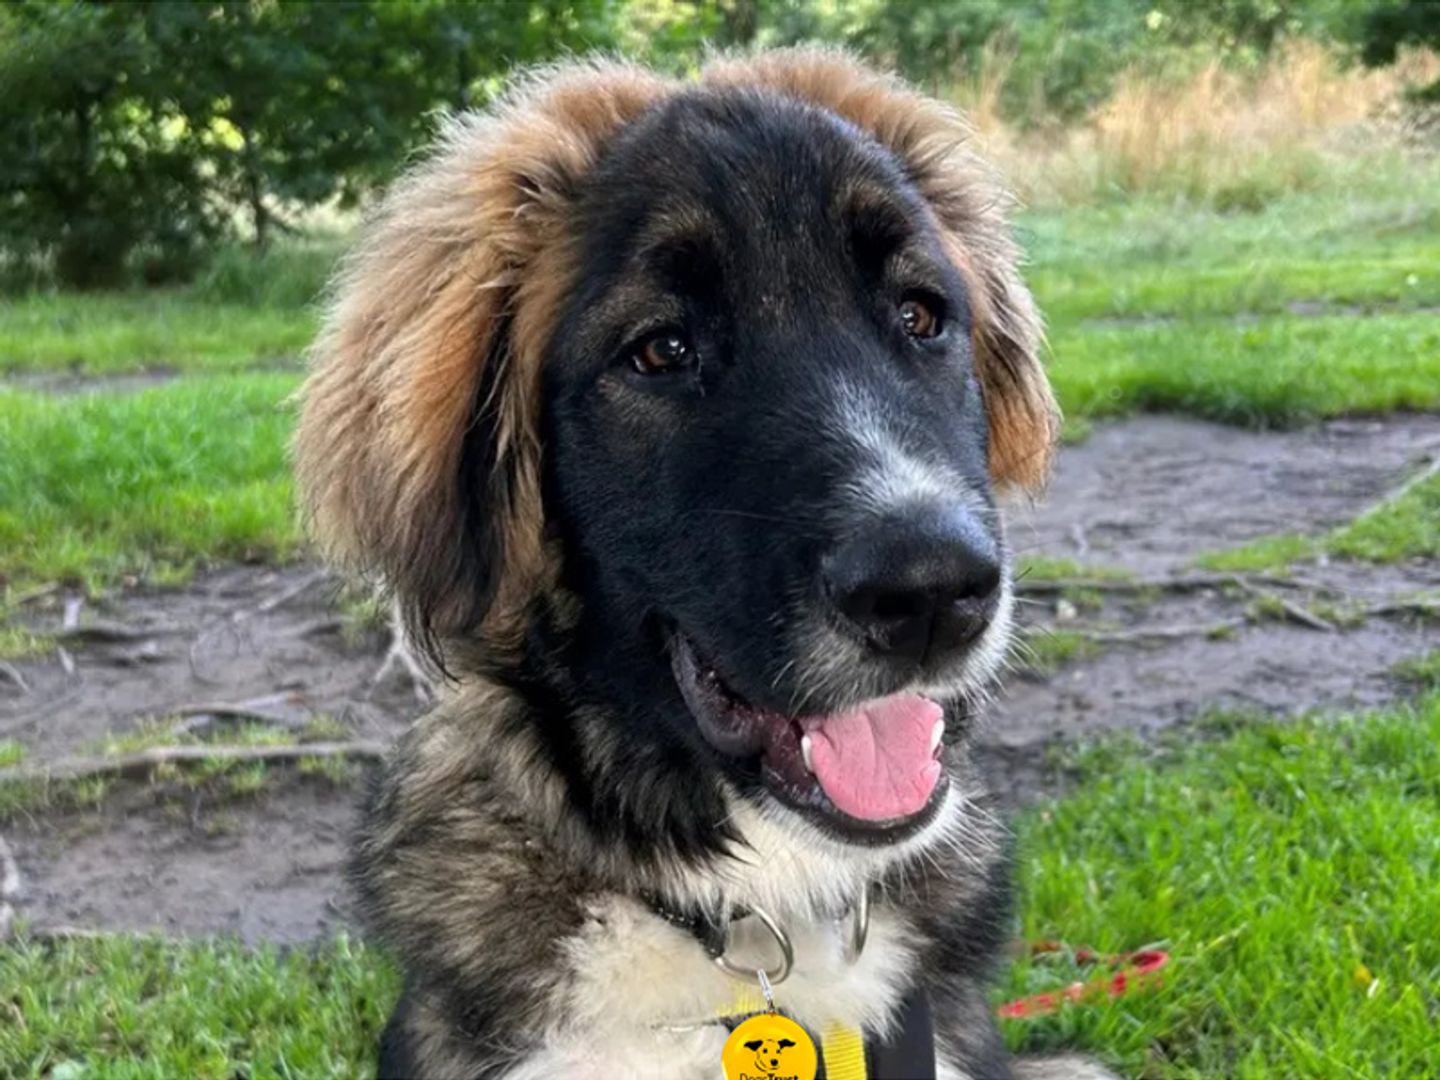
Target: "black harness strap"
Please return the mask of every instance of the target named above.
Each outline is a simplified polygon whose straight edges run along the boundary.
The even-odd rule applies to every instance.
[[[867,1067],[870,1080],[937,1080],[937,1067],[934,1025],[928,996],[923,989],[917,988],[910,993],[901,1005],[896,1031],[886,1040],[866,1038]]]

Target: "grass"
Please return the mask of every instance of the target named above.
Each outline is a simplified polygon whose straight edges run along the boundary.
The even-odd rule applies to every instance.
[[[184,288],[126,291],[104,294],[68,294],[43,289],[0,300],[0,374],[30,373],[117,374],[157,369],[221,372],[294,363],[315,333],[317,299],[343,242],[335,237],[280,244],[263,254],[237,248],[221,249],[196,282]]]
[[[262,365],[293,364],[314,335],[315,319],[309,312],[260,308],[212,301],[182,294],[137,292],[100,295],[39,294],[0,304],[0,374],[51,372],[84,375],[133,373],[153,369],[187,371],[226,372]]]
[[[1334,721],[1245,724],[1222,740],[1182,743],[1160,753],[1110,743],[1076,755],[1082,784],[1074,796],[1031,812],[1020,828],[1024,938],[1054,938],[1112,953],[1159,943],[1174,958],[1161,988],[1027,1022],[1006,1022],[1009,1043],[1032,1050],[1064,1046],[1088,1047],[1132,1077],[1375,1077],[1432,1075],[1437,1063],[1434,1018],[1440,1006],[1440,908],[1434,904],[1434,883],[1440,871],[1440,696],[1410,708]],[[1087,975],[1070,964],[1036,958],[1020,962],[1009,972],[1000,998],[1052,990]]]
[[[1266,537],[1227,551],[1208,553],[1196,561],[1208,569],[1238,572],[1279,572],[1298,562],[1329,556],[1379,563],[1395,563],[1410,559],[1440,559],[1440,474],[1415,485],[1401,497],[1321,536],[1288,534]]]
[[[285,447],[292,419],[290,408],[281,404],[297,383],[287,375],[246,375],[224,380],[185,381],[128,395],[56,396],[0,389],[0,573],[14,584],[32,580],[76,580],[101,589],[128,575],[174,578],[200,563],[217,559],[281,559],[294,553],[298,540]]]
[[[1018,664],[1023,668],[1040,676],[1049,676],[1067,663],[1096,656],[1101,647],[1092,639],[1078,632],[1046,628],[1025,635],[1017,647]]]
[[[1430,313],[1376,315],[1365,319],[1342,316],[1314,318],[1268,317],[1246,326],[1198,319],[1172,325],[1057,329],[1052,336],[1056,359],[1051,374],[1060,398],[1069,409],[1087,417],[1114,416],[1140,411],[1172,411],[1247,427],[1291,427],[1310,420],[1347,413],[1440,407],[1440,320]]]
[[[0,660],[30,659],[47,654],[55,647],[54,639],[46,635],[37,634],[22,627],[0,625]],[[0,618],[3,618],[3,609],[0,609]]]
[[[1080,785],[1068,799],[1034,808],[1018,822],[1024,938],[1061,940],[1111,953],[1157,944],[1173,956],[1162,986],[1113,1001],[1068,1007],[1049,1017],[1005,1023],[1006,1039],[1019,1050],[1085,1047],[1135,1078],[1308,1076],[1341,1078],[1431,1075],[1435,1061],[1433,1017],[1440,1004],[1440,910],[1433,904],[1433,883],[1440,870],[1440,695],[1410,707],[1345,718],[1276,723],[1228,716],[1204,724],[1205,740],[1153,748],[1114,739],[1069,754]],[[342,939],[309,952],[251,951],[229,942],[172,944],[143,937],[0,946],[0,1018],[0,1074],[8,1076],[369,1076],[373,1046],[398,982],[380,956]],[[1007,973],[995,1001],[1054,989],[1091,974],[1062,956],[1020,960]]]
[[[0,949],[0,1074],[15,1078],[135,1080],[168,1077],[220,1080],[236,1078],[354,1078],[375,1074],[370,1056],[398,989],[396,976],[372,951],[343,937],[313,950],[251,950],[229,941],[175,944],[156,939],[116,938],[95,941],[23,942]]]
[[[158,805],[181,800],[190,805],[197,790],[206,792],[211,803],[228,798],[242,799],[256,795],[293,774],[287,766],[218,758],[207,758],[182,764],[162,763],[150,768],[146,786],[128,785],[109,775],[57,780],[39,776],[0,780],[0,823],[17,816],[51,809],[98,808],[108,797],[120,792],[138,792]],[[181,729],[177,718],[161,716],[143,719],[127,731],[110,733],[84,752],[109,757],[123,756],[159,747],[219,745],[230,746],[286,746],[325,741],[341,741],[352,736],[354,731],[331,716],[317,713],[299,731],[257,722],[225,724],[205,736]],[[360,775],[361,767],[350,759],[332,756],[308,756],[294,760],[293,775],[337,786],[349,785]],[[14,740],[0,740],[0,768],[21,764],[25,747]]]
[[[1404,681],[1424,690],[1440,691],[1440,650],[1402,661],[1393,668],[1393,673]]]

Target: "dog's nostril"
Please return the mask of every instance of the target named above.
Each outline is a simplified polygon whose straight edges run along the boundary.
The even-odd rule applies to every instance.
[[[977,637],[992,617],[1001,584],[1002,568],[996,544],[977,517],[966,508],[932,506],[880,521],[847,540],[827,558],[822,570],[828,596],[837,612],[857,628],[875,652],[921,662],[957,649]]]

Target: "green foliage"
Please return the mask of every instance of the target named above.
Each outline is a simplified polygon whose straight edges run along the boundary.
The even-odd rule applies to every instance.
[[[1401,46],[1410,45],[1440,47],[1440,4],[1432,0],[1401,0],[1397,2],[1376,4],[1366,14],[1357,34],[1362,44],[1362,56],[1366,63],[1376,65],[1393,62]],[[1440,79],[1422,93],[1429,98],[1440,97]]]
[[[235,231],[236,209],[243,207],[258,247],[264,245],[290,209],[353,201],[389,176],[432,129],[434,109],[470,105],[490,95],[509,66],[609,42],[608,0],[548,0],[532,4],[406,3],[271,3],[260,0],[215,0],[136,5],[28,0],[0,14],[0,180],[0,244],[9,278],[21,278],[48,262],[60,283],[85,287],[112,285],[137,275],[153,283],[192,276],[216,237]]]
[[[192,266],[200,247],[222,227],[220,209],[208,204],[195,137],[168,96],[168,84],[174,76],[160,66],[144,32],[144,20],[121,5],[29,2],[7,8],[0,19],[0,142],[7,150],[0,158],[0,247],[9,262],[28,265],[41,256],[51,259],[60,281],[83,288],[117,284],[124,276],[133,257],[140,256],[148,276],[157,277]]]

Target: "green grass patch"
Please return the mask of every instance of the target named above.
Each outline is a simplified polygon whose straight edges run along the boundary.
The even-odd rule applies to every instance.
[[[233,371],[261,364],[289,363],[298,367],[298,358],[313,337],[317,322],[310,312],[215,302],[203,297],[157,291],[107,294],[37,294],[0,303],[0,373],[63,372],[81,374],[114,374],[156,369],[191,371]]]
[[[15,766],[22,762],[26,753],[26,747],[16,740],[8,738],[0,739],[0,768]]]
[[[1392,670],[1396,676],[1425,690],[1432,691],[1440,691],[1440,650],[1420,656],[1408,659],[1396,664]]]
[[[1017,648],[1020,665],[1031,672],[1048,677],[1065,664],[1095,656],[1100,650],[1100,646],[1091,639],[1077,632],[1060,629],[1044,628],[1024,635]]]
[[[48,654],[55,646],[54,639],[48,635],[38,634],[22,627],[14,626],[0,625],[0,660],[28,659]]]
[[[184,381],[129,395],[56,397],[19,391],[0,391],[0,574],[13,581],[70,579],[99,590],[127,575],[173,578],[200,563],[218,559],[277,559],[293,554],[299,542],[286,451],[293,410],[283,403],[298,381],[281,375],[245,375],[225,379]]]
[[[219,251],[196,281],[187,287],[80,294],[40,291],[0,299],[0,373],[74,372],[80,374],[117,374],[158,368],[188,371],[228,371],[279,363],[294,363],[313,337],[317,324],[317,302],[344,240],[334,237],[278,244],[263,254],[239,246]]]
[[[1211,320],[1154,326],[1057,328],[1052,335],[1055,357],[1050,373],[1063,406],[1072,413],[1092,417],[1121,415],[1137,411],[1172,411],[1246,427],[1285,427],[1336,414],[1440,407],[1440,319],[1430,312],[1367,317],[1268,317],[1245,327]]]
[[[1440,407],[1440,320],[1431,309],[1440,304],[1440,185],[1414,184],[1377,184],[1361,198],[1317,194],[1286,196],[1255,214],[1227,214],[1155,200],[1026,214],[1020,225],[1033,261],[1027,275],[1051,326],[1052,376],[1073,438],[1083,435],[1087,421],[1145,410],[1173,411],[1249,427],[1285,427],[1344,413]]]
[[[1030,212],[1020,218],[1021,237],[1031,259],[1026,275],[1052,322],[1061,325],[1084,319],[1151,315],[1206,316],[1277,312],[1296,301],[1341,305],[1413,307],[1440,303],[1440,173],[1429,169],[1428,183],[1416,184],[1414,174],[1401,183],[1333,194],[1300,194],[1278,200],[1256,214],[1228,214],[1162,199],[1139,199],[1105,205]]]
[[[1397,499],[1317,538],[1290,534],[1262,538],[1234,549],[1201,555],[1196,563],[1209,569],[1239,572],[1279,572],[1294,563],[1327,555],[1379,563],[1393,563],[1413,558],[1440,558],[1440,474],[1419,483]]]
[[[1394,562],[1410,558],[1440,558],[1440,473],[1412,488],[1398,499],[1360,518],[1332,534],[1328,542],[1329,550],[1336,555],[1375,562]]]
[[[1033,555],[1024,555],[1017,560],[1017,579],[1039,582],[1070,581],[1121,581],[1131,579],[1134,575],[1124,568],[1086,565],[1067,558]]]
[[[1032,1050],[1083,1045],[1134,1077],[1377,1077],[1431,1075],[1436,1063],[1434,1016],[1440,1007],[1440,907],[1433,902],[1440,865],[1440,697],[1410,708],[1334,721],[1251,722],[1219,740],[1178,744],[1159,753],[1121,744],[1076,755],[1082,785],[1073,797],[1028,813],[1020,829],[1024,937],[1056,938],[1113,953],[1160,942],[1174,957],[1162,987],[1115,1001],[1067,1008],[1048,1018],[1005,1025],[1010,1044]],[[1058,988],[1087,975],[1068,964],[1035,959],[1016,964],[999,996],[1004,998]]]
[[[102,1077],[118,1080],[167,1077],[226,1080],[238,1077],[351,1078],[374,1076],[374,1049],[399,987],[394,972],[375,952],[343,937],[312,950],[249,949],[228,941],[176,944],[149,938],[121,938],[0,946],[0,1074],[17,1080]]]

